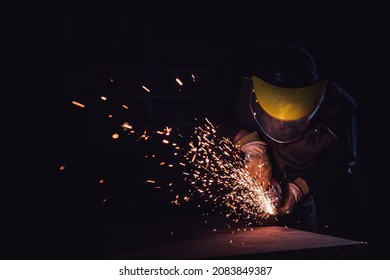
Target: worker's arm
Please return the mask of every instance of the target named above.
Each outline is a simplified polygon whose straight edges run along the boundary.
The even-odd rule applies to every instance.
[[[263,190],[267,191],[272,201],[276,206],[280,203],[281,199],[281,194],[280,187],[272,182],[271,183],[272,173],[272,168],[267,152],[267,144],[260,139],[259,135],[256,131],[252,132],[242,129],[237,134],[234,138],[234,144],[238,146],[244,154],[245,158],[245,167],[248,171],[252,178],[261,184]]]

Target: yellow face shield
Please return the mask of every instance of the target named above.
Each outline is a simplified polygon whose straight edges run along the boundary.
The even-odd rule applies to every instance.
[[[305,87],[295,88],[278,87],[270,84],[255,76],[252,76],[253,84],[257,102],[267,114],[276,119],[283,121],[291,121],[300,119],[310,115],[317,110],[323,98],[325,89],[327,83],[327,79],[320,81],[313,85]]]
[[[256,102],[252,104],[251,97],[249,101],[249,105],[254,113],[254,118],[264,133],[270,138],[279,143],[286,143],[291,142],[303,135],[309,127],[321,104],[324,97],[328,80],[322,80],[313,85],[305,87],[295,88],[280,87],[272,85],[253,75],[252,77],[254,93],[252,97],[256,97]]]

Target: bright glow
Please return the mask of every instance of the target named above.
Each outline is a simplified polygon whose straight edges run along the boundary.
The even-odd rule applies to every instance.
[[[181,147],[178,142],[166,138],[178,136],[185,141],[184,137],[175,131],[170,127],[166,127],[161,131],[150,131],[144,130],[136,141],[143,139],[145,141],[153,136],[163,137],[162,142],[172,148],[173,156],[181,157],[177,165],[163,161],[156,163],[163,168],[180,168],[184,181],[188,182],[188,189],[177,194],[171,203],[178,205],[194,199],[199,199],[198,205],[206,204],[212,207],[205,207],[215,213],[220,213],[234,222],[244,221],[247,226],[252,224],[261,225],[264,220],[276,214],[275,208],[262,183],[252,177],[246,167],[239,148],[232,143],[230,139],[226,138],[219,139],[216,135],[216,130],[211,122],[206,119],[204,125],[195,128],[193,135],[189,137],[186,148]],[[127,131],[134,128],[125,122],[122,126]],[[145,182],[155,184],[156,180],[148,180]],[[168,185],[158,181],[159,186]],[[155,158],[155,154],[144,158]],[[203,213],[207,215],[213,213]]]
[[[183,82],[178,78],[176,78],[176,82],[181,86],[183,86]]]
[[[145,86],[142,85],[142,87],[145,91],[150,92],[150,89],[149,89]]]
[[[192,168],[187,178],[205,201],[210,201],[216,210],[222,206],[225,210],[225,215],[237,222],[241,220],[247,221],[248,225],[254,223],[261,223],[261,220],[275,214],[276,212],[271,200],[261,184],[250,175],[246,168],[243,160],[240,155],[240,150],[227,138],[217,139],[215,127],[206,118],[206,124],[201,127],[195,128],[194,136],[194,141],[190,142],[185,157]]]
[[[85,108],[85,105],[76,101],[72,101],[72,105],[73,104],[82,108]]]

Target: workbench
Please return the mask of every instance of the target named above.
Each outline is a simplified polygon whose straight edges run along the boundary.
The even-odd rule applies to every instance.
[[[355,254],[362,254],[367,246],[367,242],[353,240],[278,226],[241,227],[237,225],[226,226],[221,218],[204,219],[181,219],[141,224],[130,228],[124,225],[122,229],[117,227],[114,231],[122,233],[111,237],[115,249],[100,256],[100,258],[107,259],[180,259],[184,260],[191,259],[338,259],[349,258]],[[110,238],[107,234],[105,238]]]

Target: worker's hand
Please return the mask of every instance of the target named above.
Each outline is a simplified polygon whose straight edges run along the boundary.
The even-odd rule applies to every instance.
[[[291,214],[295,206],[301,199],[303,195],[303,194],[300,188],[297,184],[290,182],[285,186],[287,187],[283,188],[282,195],[283,199],[282,200],[282,204],[277,209],[278,214],[281,215],[286,215]]]
[[[272,179],[271,181],[271,185],[268,187],[267,191],[268,195],[271,200],[272,203],[276,208],[281,206],[282,200],[282,190],[280,185],[276,180]]]
[[[248,134],[242,138],[236,144],[239,145],[241,150],[244,154],[245,158],[245,167],[246,169],[252,177],[254,179],[261,184],[261,186],[265,189],[269,187],[272,173],[272,169],[267,153],[267,146],[265,142],[261,141],[257,132],[253,132]]]

